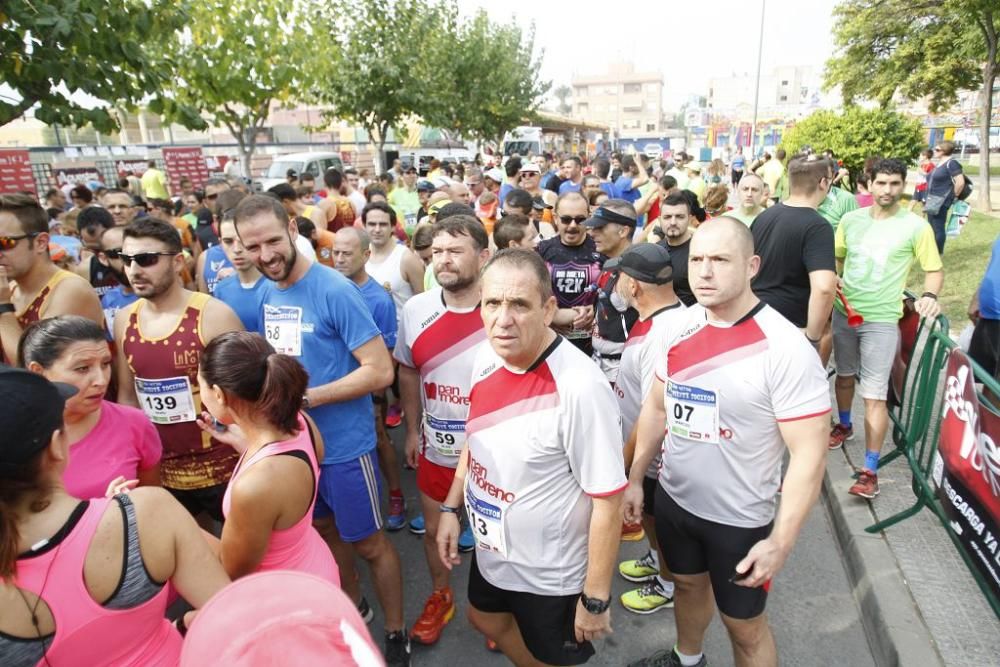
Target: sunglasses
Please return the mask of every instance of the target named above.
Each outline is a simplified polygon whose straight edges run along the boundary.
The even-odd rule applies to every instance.
[[[565,216],[559,216],[559,219],[562,224],[569,225],[574,223],[580,225],[584,223],[588,218],[588,216]]]
[[[113,260],[117,260],[121,258],[121,248],[112,249],[102,250],[102,251],[107,258]]]
[[[539,172],[535,171],[521,171],[518,173],[522,176],[536,176],[540,175]]]
[[[217,199],[219,195],[217,194],[210,194],[212,195],[207,195],[203,198],[209,200],[213,200]]]
[[[161,256],[167,256],[172,257],[178,254],[174,252],[148,252],[131,255],[124,254],[119,251],[118,255],[126,267],[130,267],[134,261],[138,266],[146,268],[150,267],[156,264]]]
[[[934,150],[932,151],[937,152],[942,152],[942,149],[938,147],[936,147],[932,149]]]
[[[15,248],[20,240],[33,238],[38,235],[36,232],[32,234],[26,234],[18,236],[0,236],[0,251],[8,251]]]

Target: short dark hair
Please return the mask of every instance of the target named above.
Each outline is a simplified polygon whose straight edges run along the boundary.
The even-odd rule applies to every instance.
[[[165,221],[150,217],[143,217],[132,222],[124,228],[123,239],[130,238],[151,238],[165,244],[170,252],[178,253],[182,252],[182,244],[179,232],[173,225]]]
[[[582,167],[582,160],[578,156],[574,155],[568,155],[562,160],[563,162],[568,161],[574,161],[577,167]]]
[[[678,184],[675,177],[668,174],[664,174],[659,180],[659,186],[663,189],[667,191],[674,190],[672,189],[677,188]]]
[[[85,184],[79,184],[71,189],[71,196],[82,200],[87,203],[93,202],[93,193]]]
[[[358,175],[358,171],[353,167],[347,167],[342,171],[346,175]]]
[[[871,177],[874,178],[877,174],[900,175],[905,183],[907,170],[905,163],[901,160],[893,158],[882,158],[876,160],[872,165],[870,171]]]
[[[397,224],[397,215],[394,209],[385,202],[379,201],[375,201],[373,202],[368,202],[363,209],[360,216],[363,225],[367,223],[367,217],[370,211],[376,210],[384,212],[388,214],[390,218],[390,225],[394,228]]]
[[[493,241],[498,250],[502,250],[510,247],[512,243],[519,243],[529,231],[531,224],[527,217],[521,214],[512,214],[501,218],[494,224],[493,233]]]
[[[25,369],[31,362],[37,363],[43,368],[48,369],[57,361],[71,344],[82,341],[95,342],[104,342],[106,338],[105,330],[92,320],[78,315],[63,315],[34,322],[24,330],[18,343],[17,354],[17,365]]]
[[[630,155],[625,155],[621,160],[621,167],[623,172],[629,172],[634,169],[638,170],[639,168],[634,157]]]
[[[472,215],[460,214],[450,216],[444,219],[439,219],[433,224],[432,232],[435,237],[443,232],[453,237],[467,236],[472,239],[477,250],[481,251],[489,247],[489,240],[484,227],[480,221]]]
[[[364,190],[365,199],[370,202],[374,196],[380,195],[386,198],[388,197],[386,190],[376,183],[370,183]]]
[[[90,230],[99,226],[105,229],[110,229],[116,225],[112,216],[106,209],[96,206],[87,207],[80,211],[77,217],[77,228],[79,231]]]
[[[821,179],[828,178],[832,162],[825,158],[812,160],[802,157],[797,157],[789,161],[787,168],[789,191],[809,195],[817,191]]]
[[[294,200],[298,198],[295,188],[285,181],[284,183],[280,183],[268,189],[267,192],[275,196],[280,200]]]
[[[323,177],[325,185],[329,188],[334,189],[338,189],[342,186],[343,180],[343,176],[342,172],[334,167],[330,167],[324,172]]]
[[[286,227],[289,220],[288,214],[279,200],[272,196],[264,195],[252,195],[244,197],[235,208],[233,212],[233,219],[238,231],[238,222],[257,215],[261,213],[269,212],[277,218]]]
[[[295,220],[299,234],[307,239],[311,239],[316,230],[315,224],[310,219],[300,216],[296,216]]]
[[[247,198],[249,195],[242,191],[231,188],[218,194],[215,205],[215,214],[221,219],[228,213],[234,211],[241,201]]]
[[[522,166],[522,162],[521,158],[517,156],[513,156],[507,160],[504,167],[506,175],[512,178],[518,174]]]
[[[50,188],[45,192],[44,199],[48,199],[56,195],[61,193],[61,190],[54,188]]]
[[[157,208],[166,211],[173,212],[173,204],[170,200],[158,198],[149,198],[147,202],[150,208]]]
[[[431,246],[433,239],[433,226],[428,223],[420,223],[414,231],[411,240],[411,248],[416,251],[419,250],[425,250]]]
[[[594,173],[602,180],[607,179],[610,173],[611,167],[610,161],[604,157],[599,157],[594,161],[593,166]]]
[[[493,266],[506,266],[521,269],[526,269],[534,275],[542,305],[553,295],[551,283],[552,279],[547,264],[536,251],[517,248],[507,248],[496,252],[486,263],[479,274],[482,279]]]
[[[516,208],[526,213],[532,211],[533,201],[533,196],[527,191],[520,188],[515,188],[508,192],[504,200],[503,205],[503,209],[512,208]]]
[[[0,212],[12,213],[19,222],[25,234],[41,234],[49,231],[49,216],[34,196],[18,193],[13,194],[0,194]]]
[[[674,206],[683,205],[688,209],[688,213],[691,214],[691,203],[688,197],[684,196],[683,191],[679,191],[671,193],[664,198],[661,203],[661,211],[663,206]]]
[[[437,213],[436,218],[438,221],[457,215],[464,215],[475,216],[475,211],[469,206],[460,202],[449,202],[441,206]]]

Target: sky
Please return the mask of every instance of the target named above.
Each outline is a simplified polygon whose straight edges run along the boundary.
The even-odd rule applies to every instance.
[[[491,3],[484,0],[457,0],[461,14],[470,15],[483,7],[494,21],[508,22],[512,19],[526,29],[533,21],[536,29],[536,47],[545,46],[542,77],[553,82],[552,89],[569,83],[574,73],[582,75],[604,73],[611,62],[632,61],[639,71],[661,71],[664,76],[664,103],[667,109],[677,109],[692,95],[707,95],[708,77],[755,72],[762,0],[717,0],[684,2],[655,0],[558,2],[534,0],[509,0]],[[832,10],[837,0],[766,0],[762,58],[763,71],[778,65],[822,65],[832,53]],[[620,6],[636,8],[622,13]]]

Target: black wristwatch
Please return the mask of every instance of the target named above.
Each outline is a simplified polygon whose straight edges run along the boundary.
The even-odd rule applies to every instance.
[[[439,507],[439,511],[442,513],[460,514],[460,507],[455,507],[449,506],[443,503]]]
[[[596,615],[604,613],[610,607],[610,598],[607,600],[603,600],[596,598],[588,597],[585,593],[581,593],[580,599],[585,609],[590,613]]]
[[[0,306],[0,314],[7,313],[16,313],[16,307],[11,303],[2,303]]]
[[[311,408],[311,403],[308,397],[307,393],[302,395],[301,408],[307,410]]]

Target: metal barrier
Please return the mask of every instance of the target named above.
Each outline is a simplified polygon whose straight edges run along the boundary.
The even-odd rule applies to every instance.
[[[897,458],[904,458],[912,473],[911,487],[915,497],[913,505],[866,528],[867,533],[878,533],[903,521],[927,507],[937,516],[995,613],[1000,618],[1000,598],[990,585],[953,528],[953,519],[946,513],[936,487],[933,468],[937,454],[943,417],[942,410],[946,366],[951,352],[958,345],[950,338],[948,322],[943,315],[930,322],[920,321],[912,354],[905,368],[902,385],[889,409],[894,449],[882,457],[879,463],[880,469]],[[980,366],[970,359],[975,381],[984,387],[976,391],[980,409],[1000,414],[996,404],[985,394],[990,391],[993,397],[1000,397],[1000,383]]]

